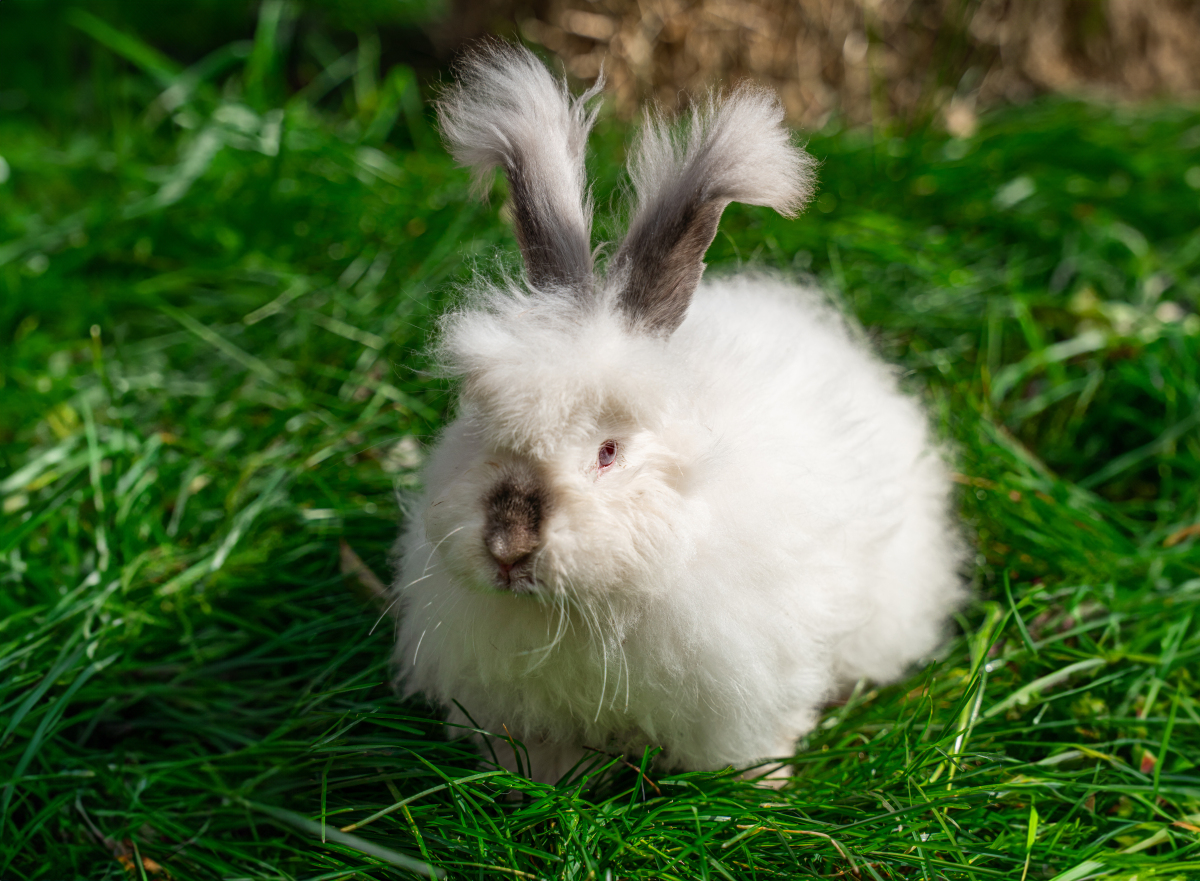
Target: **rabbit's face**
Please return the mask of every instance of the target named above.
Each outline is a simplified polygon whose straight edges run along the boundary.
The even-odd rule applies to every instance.
[[[693,458],[685,431],[665,428],[661,399],[648,410],[629,406],[637,385],[655,372],[644,362],[640,377],[621,358],[557,357],[589,348],[543,344],[536,356],[527,346],[519,347],[529,356],[521,370],[497,371],[498,361],[489,355],[492,370],[466,378],[462,414],[446,432],[429,468],[429,504],[425,514],[426,536],[437,564],[446,566],[458,582],[477,590],[584,601],[599,593],[611,602],[624,595],[631,600],[660,582],[668,556],[686,552],[686,483]]]

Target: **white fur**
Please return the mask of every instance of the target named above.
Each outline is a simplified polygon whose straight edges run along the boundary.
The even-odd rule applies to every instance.
[[[711,96],[690,114],[686,128],[681,132],[661,115],[649,114],[636,142],[630,164],[630,174],[639,202],[633,225],[659,201],[670,201],[675,190],[697,188],[709,198],[768,206],[787,216],[794,216],[811,197],[814,184],[813,158],[792,146],[790,133],[783,124],[784,108],[772,91],[746,84],[721,101]]]
[[[813,292],[769,277],[745,275],[701,284],[679,328],[667,335],[638,332],[621,311],[611,278],[571,299],[518,285],[477,290],[474,301],[444,319],[440,355],[460,383],[460,410],[433,450],[425,474],[426,493],[400,542],[398,671],[405,692],[463,708],[451,717],[525,742],[538,778],[554,780],[588,747],[637,753],[646,745],[661,746],[665,767],[708,769],[788,756],[836,689],[861,677],[893,681],[936,646],[948,614],[961,600],[959,540],[950,520],[948,471],[930,440],[926,417],[914,401],[898,391],[894,374],[851,338],[840,317]],[[502,476],[535,481],[547,489],[548,503],[534,560],[535,584],[524,591],[497,588],[496,567],[485,545],[486,497]],[[794,177],[775,187],[777,208],[792,210],[809,186],[805,161],[788,159],[778,120],[748,131],[778,142],[740,151],[750,161],[763,150]],[[667,148],[652,131],[638,161],[642,198],[670,190],[688,149]],[[723,173],[731,182],[758,173],[734,168],[737,144],[722,141]],[[609,439],[619,442],[617,463],[601,473],[596,450]],[[767,119],[761,107],[748,105],[751,118]],[[766,179],[745,186],[771,190]]]
[[[892,374],[849,338],[840,321],[810,292],[765,278],[739,277],[702,285],[683,325],[668,340],[630,336],[613,313],[598,311],[583,322],[567,322],[557,300],[496,291],[492,311],[460,312],[447,323],[447,347],[466,377],[461,416],[448,427],[425,472],[428,492],[404,539],[398,661],[407,693],[422,692],[441,703],[459,702],[480,726],[533,743],[631,750],[659,744],[669,766],[706,769],[788,755],[837,686],[860,677],[891,681],[936,646],[946,616],[962,596],[955,570],[960,551],[949,522],[947,470],[930,445],[926,419],[912,400],[898,393]],[[495,590],[482,538],[483,498],[494,479],[494,462],[537,468],[549,477],[556,501],[537,564],[539,592],[523,597]],[[610,436],[622,439],[622,462],[598,479],[590,470],[597,446]]]

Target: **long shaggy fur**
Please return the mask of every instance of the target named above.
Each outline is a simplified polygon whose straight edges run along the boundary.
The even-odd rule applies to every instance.
[[[956,569],[961,553],[949,512],[949,479],[919,406],[899,391],[893,373],[851,337],[840,318],[815,293],[769,277],[742,275],[686,290],[689,305],[673,333],[632,323],[617,294],[629,278],[619,272],[601,283],[601,297],[570,299],[536,288],[485,287],[442,324],[441,359],[460,380],[460,410],[433,450],[425,474],[426,493],[400,544],[398,671],[404,690],[464,708],[451,718],[519,739],[529,748],[535,777],[554,780],[590,747],[635,753],[647,745],[662,746],[664,766],[703,770],[788,756],[834,691],[859,678],[892,681],[936,646],[948,614],[963,597]],[[723,133],[680,150],[642,143],[639,175],[644,206],[694,193],[689,169],[706,162],[713,191],[794,209],[808,189],[807,160],[786,157],[794,148],[768,126],[719,127],[714,121],[745,113],[762,120],[760,93],[750,103],[711,111],[696,130]],[[489,498],[497,486],[541,486],[545,501],[529,585],[502,586],[485,541]],[[791,179],[772,183],[733,158],[768,153]],[[600,469],[596,451],[610,441],[619,445],[616,462]],[[654,237],[647,213],[635,218]]]
[[[774,93],[745,84],[723,101],[711,97],[694,110],[682,132],[659,115],[649,115],[634,151],[629,171],[638,197],[628,233],[613,261],[612,277],[619,307],[636,327],[671,333],[681,322],[702,273],[704,253],[714,238],[721,213],[730,201],[769,206],[791,217],[812,197],[814,160],[792,144],[792,135],[784,125],[784,109]]]
[[[492,40],[462,62],[459,82],[444,93],[437,104],[441,129],[455,159],[473,170],[476,190],[484,191],[496,166],[502,167],[508,176],[517,229],[531,281],[536,286],[581,284],[591,277],[592,265],[590,242],[591,205],[586,186],[584,159],[587,138],[596,116],[586,105],[602,84],[574,100],[529,50]]]
[[[682,131],[662,114],[650,113],[637,140],[629,170],[637,196],[637,208],[631,224],[631,236],[641,228],[654,230],[674,207],[692,201],[739,202],[770,207],[787,216],[794,216],[812,196],[815,160],[792,145],[792,136],[784,125],[784,109],[778,98],[768,90],[745,83],[723,100],[713,95],[694,109]]]

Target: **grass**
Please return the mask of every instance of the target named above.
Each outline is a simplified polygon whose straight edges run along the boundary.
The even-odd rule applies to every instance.
[[[845,305],[927,401],[958,462],[961,512],[977,548],[975,601],[942,657],[897,686],[858,689],[801,743],[795,780],[773,793],[721,773],[664,775],[601,755],[583,778],[554,788],[495,771],[469,744],[447,737],[433,708],[397,701],[386,682],[391,633],[347,548],[385,577],[402,494],[415,484],[423,442],[445,421],[450,389],[424,372],[423,349],[456,283],[516,247],[496,209],[468,202],[466,176],[441,153],[410,70],[378,72],[371,34],[342,55],[285,45],[287,6],[265,3],[254,40],[226,46],[186,68],[97,17],[75,16],[91,45],[78,85],[59,105],[0,116],[0,637],[0,877],[6,878],[528,878],[1183,879],[1200,876],[1200,316],[1200,112],[1172,107],[1109,109],[1052,100],[994,115],[966,142],[926,130],[898,137],[826,128],[809,145],[822,162],[819,200],[798,222],[734,206],[708,258],[714,268],[758,263],[817,280]],[[615,204],[626,128],[604,119],[592,157],[600,206]],[[292,50],[315,70],[303,87],[287,89],[281,72]]]

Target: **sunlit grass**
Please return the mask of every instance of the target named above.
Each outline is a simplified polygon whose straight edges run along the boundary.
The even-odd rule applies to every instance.
[[[901,878],[1182,879],[1200,875],[1200,710],[1197,702],[1200,590],[1200,113],[1169,108],[1115,111],[1053,101],[991,117],[971,141],[827,130],[812,137],[823,189],[800,221],[732,207],[708,259],[716,272],[746,263],[820,279],[925,398],[958,464],[963,517],[977,547],[977,597],[942,659],[896,687],[858,689],[803,742],[795,780],[774,793],[725,774],[658,775],[600,755],[584,779],[552,788],[496,771],[469,744],[448,739],[431,708],[397,702],[387,683],[391,630],[348,550],[386,580],[388,552],[426,440],[444,420],[451,399],[421,355],[456,282],[516,248],[496,209],[468,201],[466,178],[439,150],[410,71],[375,75],[370,38],[285,100],[273,3],[253,43],[222,48],[189,70],[139,50],[136,39],[83,16],[77,24],[102,45],[90,85],[102,121],[62,130],[32,111],[0,120],[0,373],[0,877],[392,877],[418,871],[476,878]],[[626,129],[605,119],[592,157],[599,206],[615,204]]]

